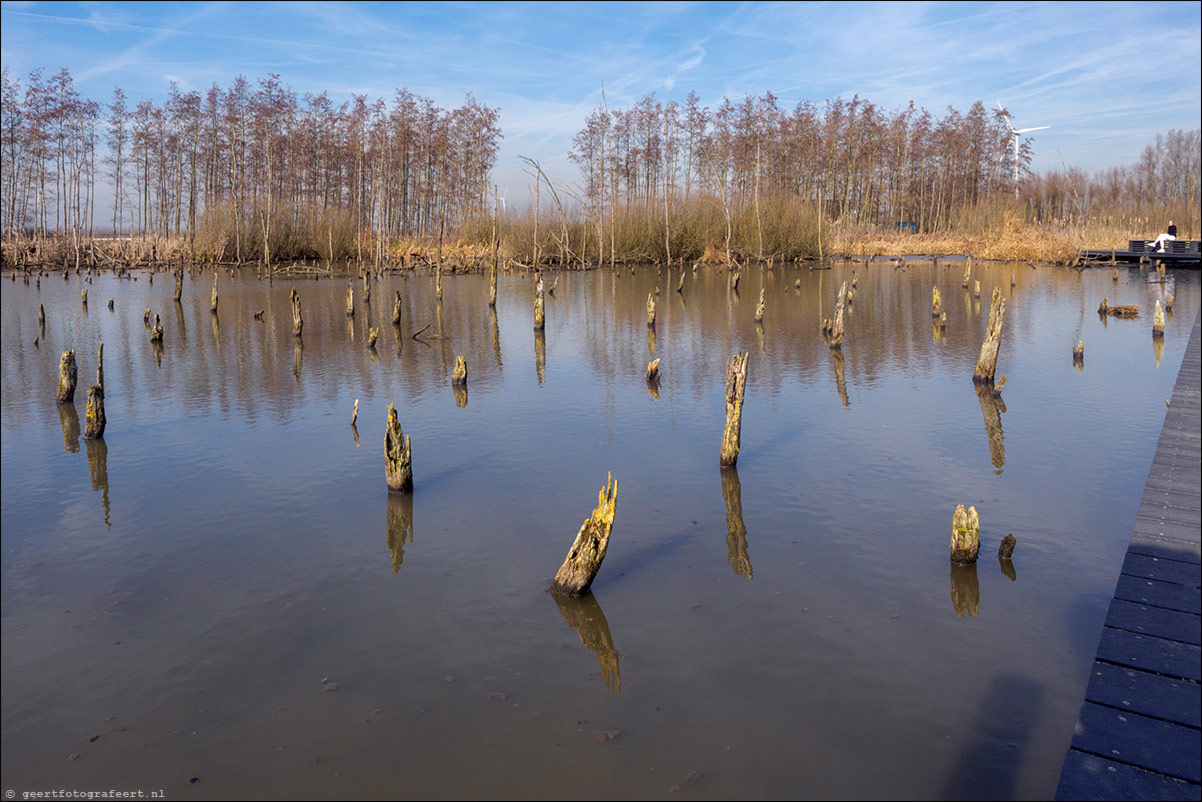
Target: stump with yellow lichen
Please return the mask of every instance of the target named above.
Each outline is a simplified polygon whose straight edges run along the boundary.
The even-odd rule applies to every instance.
[[[580,596],[588,591],[604,559],[612,531],[613,522],[616,510],[617,483],[609,473],[606,486],[601,489],[597,506],[589,518],[584,521],[564,561],[552,582],[551,589],[553,593],[569,596]]]
[[[980,543],[979,538],[980,526],[977,511],[971,506],[966,510],[963,504],[957,506],[953,518],[950,545],[952,562],[960,565],[975,563],[978,555]]]
[[[411,451],[410,438],[403,434],[394,406],[391,402],[388,408],[385,442],[386,480],[389,491],[407,491],[412,489]]]
[[[726,408],[726,420],[722,440],[720,464],[727,467],[736,465],[740,448],[741,422],[741,411],[744,399],[749,353],[732,355],[726,369],[726,388],[725,392]]]

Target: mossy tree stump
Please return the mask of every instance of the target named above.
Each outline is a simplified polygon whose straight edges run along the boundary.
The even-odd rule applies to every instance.
[[[933,287],[931,314],[932,318],[938,319],[942,313],[942,303],[941,294],[937,286]]]
[[[408,491],[412,489],[411,451],[410,438],[403,434],[394,406],[391,402],[388,408],[388,414],[385,439],[386,477],[387,487],[392,491]]]
[[[966,510],[963,504],[957,506],[953,516],[952,531],[950,542],[951,558],[952,562],[961,565],[965,565],[975,563],[978,557],[980,542],[979,538],[980,526],[977,511],[971,506]]]
[[[974,374],[974,382],[981,383],[993,383],[995,375],[1006,304],[1004,296],[999,288],[994,288],[992,295],[988,327]]]
[[[102,387],[97,384],[88,388],[85,418],[85,429],[84,438],[90,440],[102,437],[106,426],[106,419],[104,407],[104,392]]]
[[[588,591],[604,559],[612,531],[613,522],[616,511],[617,483],[609,473],[606,485],[600,491],[597,506],[589,518],[584,521],[564,561],[552,582],[551,589],[553,593],[568,596],[580,596]]]
[[[741,410],[744,400],[749,352],[733,355],[728,362],[725,379],[726,420],[722,440],[720,459],[720,464],[725,467],[736,466],[740,448],[741,422]]]
[[[61,354],[59,376],[56,394],[56,398],[59,403],[73,403],[77,380],[77,368],[74,349],[69,349]]]

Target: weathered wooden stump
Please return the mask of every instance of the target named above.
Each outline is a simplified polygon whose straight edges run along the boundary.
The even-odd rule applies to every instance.
[[[981,289],[979,279],[974,282],[974,297],[979,298],[981,293]]]
[[[543,330],[545,326],[545,294],[543,281],[540,273],[537,279],[535,290],[534,313],[534,326],[535,330]]]
[[[753,578],[753,570],[749,556],[746,529],[743,516],[741,501],[741,485],[737,471],[734,467],[721,468],[722,492],[726,510],[728,533],[727,537],[728,551],[728,564],[733,572],[750,580]]]
[[[356,398],[353,403],[352,418],[350,424],[352,427],[355,426],[357,419],[357,415],[359,403],[359,399]]]
[[[971,257],[969,257],[966,264],[963,280],[962,287],[966,289],[968,288],[971,275]]]
[[[370,273],[365,273],[362,278],[363,284],[364,305],[370,306],[371,302],[371,278]]]
[[[980,545],[979,536],[980,529],[979,518],[974,506],[970,506],[966,512],[964,505],[959,504],[954,512],[950,545],[952,563],[967,564],[975,563],[977,559]]]
[[[407,491],[412,489],[411,451],[410,438],[404,435],[398,420],[394,405],[389,403],[385,440],[386,480],[389,491]]]
[[[1108,301],[1108,297],[1104,296],[1104,297],[1099,306],[1098,311],[1101,314],[1107,314],[1109,307]]]
[[[442,268],[440,263],[436,268],[436,298],[441,300],[443,296],[441,280]]]
[[[647,326],[653,328],[655,327],[656,314],[656,302],[653,294],[649,293],[647,298],[646,307],[646,320]]]
[[[150,342],[153,344],[156,343],[160,344],[163,342],[164,330],[158,314],[154,314],[153,323],[151,330]]]
[[[96,439],[102,437],[106,426],[106,420],[104,406],[104,392],[102,386],[94,385],[87,389],[87,400],[85,418],[85,439]]]
[[[646,369],[646,380],[650,382],[658,380],[660,375],[659,368],[660,360],[658,358],[649,362]]]
[[[98,348],[98,357],[96,373],[96,384],[103,390],[104,383],[103,368],[103,343],[101,342]]]
[[[173,301],[180,301],[182,296],[183,269],[175,271],[175,283],[173,293]]]
[[[844,331],[844,326],[843,322],[847,293],[847,283],[845,280],[841,285],[836,304],[834,316],[830,322],[828,343],[831,348],[841,348]]]
[[[1084,348],[1083,341],[1079,341],[1073,348],[1072,353],[1074,363],[1083,361],[1084,355]]]
[[[754,319],[756,323],[762,323],[765,311],[766,293],[765,288],[761,288]]]
[[[490,268],[490,278],[489,305],[491,307],[496,307],[497,285],[497,267],[495,259]]]
[[[989,319],[986,334],[974,374],[974,382],[981,383],[992,383],[994,380],[1002,330],[1006,303],[1000,288],[994,288],[992,296]]]
[[[302,337],[303,329],[304,324],[300,299],[298,291],[293,287],[290,293],[293,326],[293,331],[294,337]]]
[[[1152,331],[1154,337],[1163,337],[1165,326],[1165,315],[1159,299],[1156,299],[1155,306]]]
[[[540,387],[543,383],[545,378],[546,357],[545,332],[539,329],[535,329],[535,351],[537,380]]]
[[[466,386],[467,382],[467,369],[464,355],[457,355],[455,361],[452,372],[451,380],[453,385]]]
[[[677,285],[676,290],[678,293],[682,293],[686,274],[682,268],[682,272]]]
[[[552,582],[551,589],[553,593],[569,596],[580,596],[588,591],[604,559],[612,531],[613,522],[616,510],[617,483],[609,473],[606,486],[601,489],[597,506],[589,518],[584,521],[564,561]]]
[[[730,272],[729,281],[729,289],[737,293],[738,283],[740,276],[740,272],[737,268]]]
[[[56,394],[56,399],[60,404],[73,402],[77,381],[77,368],[74,349],[69,349],[61,354],[58,384]]]
[[[346,298],[346,317],[354,317],[355,312],[354,307],[354,300],[353,283],[348,282]]]
[[[218,294],[218,275],[215,270],[214,276],[213,287],[211,293],[211,301],[210,306],[211,312],[217,312],[218,310],[219,299]]]
[[[39,303],[38,324],[40,329],[44,329],[45,325],[45,314],[43,305]]]
[[[939,318],[942,313],[942,303],[940,291],[937,286],[933,287],[932,299],[931,316],[934,318]]]
[[[86,307],[88,303],[87,295],[88,291],[86,287],[81,289],[81,294],[82,306]]]
[[[1011,560],[1016,544],[1016,540],[1013,534],[1007,534],[1002,540],[999,546],[998,553],[998,559],[1007,561]]]
[[[725,381],[726,420],[722,440],[720,459],[720,465],[729,467],[736,466],[740,448],[741,422],[741,411],[744,400],[749,353],[736,354],[727,362]]]
[[[374,349],[378,338],[379,332],[378,327],[374,327],[369,325],[368,330],[367,342],[366,344],[368,349]]]
[[[801,282],[799,278],[795,279],[794,286],[793,284],[795,290],[800,290],[801,286]]]
[[[938,325],[941,330],[945,329],[947,324],[947,316],[946,312],[942,312],[939,316]]]

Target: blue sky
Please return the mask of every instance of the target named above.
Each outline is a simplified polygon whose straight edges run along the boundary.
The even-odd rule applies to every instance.
[[[1050,126],[1036,135],[1033,168],[1038,171],[1076,166],[1089,172],[1134,162],[1158,132],[1199,127],[1202,110],[1202,3],[648,3],[4,2],[0,7],[2,63],[21,82],[32,68],[70,69],[82,94],[102,102],[120,85],[133,102],[147,97],[162,101],[173,79],[186,89],[228,84],[240,73],[253,80],[274,71],[297,93],[328,91],[339,103],[353,92],[388,98],[401,86],[450,108],[471,92],[484,104],[499,108],[505,138],[493,179],[516,201],[528,185],[518,155],[539,159],[553,179],[576,181],[577,172],[565,157],[575,133],[600,99],[602,81],[611,107],[628,105],[651,91],[662,100],[682,99],[693,89],[707,106],[771,90],[785,107],[857,94],[889,110],[912,101],[938,114],[950,105],[964,112],[976,100],[1005,103],[1017,127]]]

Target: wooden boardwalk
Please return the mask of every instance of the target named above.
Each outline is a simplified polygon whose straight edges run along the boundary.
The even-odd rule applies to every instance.
[[[1133,533],[1105,624],[1071,745],[1067,753],[1056,794],[1056,800],[1169,800],[1202,798],[1202,684],[1202,591],[1202,468],[1202,365],[1202,315],[1196,316],[1151,467]]]

